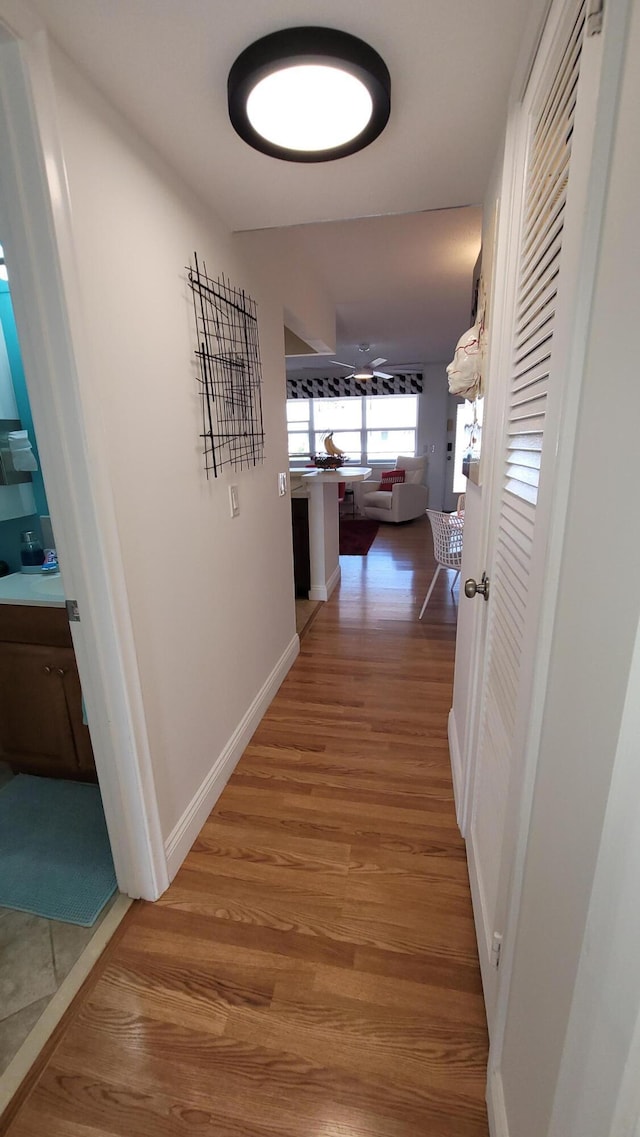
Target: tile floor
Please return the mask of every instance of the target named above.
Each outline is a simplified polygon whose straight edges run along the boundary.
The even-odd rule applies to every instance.
[[[116,893],[92,927],[88,928],[44,918],[7,908],[0,908],[0,1076],[7,1067],[95,933],[118,894]],[[0,762],[0,788],[13,776],[8,766]]]
[[[10,909],[0,908],[0,1076],[6,1068],[91,939],[111,905],[110,901],[92,927],[88,928],[47,919]]]

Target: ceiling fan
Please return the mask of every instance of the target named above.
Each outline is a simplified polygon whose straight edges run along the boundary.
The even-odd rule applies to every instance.
[[[348,379],[353,378],[364,381],[369,380],[375,377],[385,379],[389,379],[393,378],[393,374],[377,370],[379,366],[388,361],[382,357],[371,360],[367,365],[357,364],[347,364],[337,360],[330,361],[335,365],[347,368],[351,373],[344,377]],[[371,345],[363,343],[358,346],[358,351],[364,354],[369,352]]]

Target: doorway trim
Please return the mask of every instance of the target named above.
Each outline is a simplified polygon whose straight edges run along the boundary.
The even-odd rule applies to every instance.
[[[522,747],[522,764],[516,793],[510,793],[509,805],[514,807],[512,821],[515,832],[511,864],[503,867],[510,876],[503,943],[489,1057],[487,1096],[491,1133],[497,1137],[507,1137],[508,1123],[503,1091],[501,1066],[514,957],[514,947],[519,917],[545,700],[572,474],[572,461],[578,421],[583,373],[608,180],[609,161],[613,141],[626,29],[630,6],[627,0],[619,5],[607,7],[600,60],[592,60],[588,85],[582,94],[581,111],[583,121],[594,122],[593,139],[589,157],[573,175],[572,190],[582,223],[575,225],[568,253],[577,269],[578,286],[566,322],[558,338],[566,365],[566,378],[561,401],[556,405],[548,441],[556,455],[553,484],[546,483],[539,506],[548,515],[548,537],[544,548],[537,548],[533,574],[542,582],[537,650],[532,664],[530,710]],[[522,121],[522,98],[526,84],[511,106],[507,149],[502,177],[501,244],[508,241],[518,205],[510,183]],[[558,0],[548,17],[535,67],[538,72],[553,44],[555,31],[566,10],[568,0]],[[499,486],[495,479],[483,501],[483,525],[487,544]],[[509,290],[508,277],[498,273],[494,312],[503,312]],[[491,376],[507,369],[503,341],[499,341],[492,363]],[[482,660],[475,678],[473,697],[479,699],[484,669]],[[476,768],[473,760],[466,773],[470,781],[468,792],[474,793]],[[599,52],[599,43],[587,39],[584,52]],[[497,425],[489,451],[500,438]],[[475,755],[477,737],[473,738],[469,750]],[[494,415],[501,416],[503,408],[493,405]]]
[[[82,397],[83,386],[91,382],[91,365],[75,258],[71,206],[59,129],[46,30],[21,0],[0,0],[0,228],[11,274],[11,290],[57,546],[61,554],[66,595],[78,600],[81,622],[71,626],[119,889],[133,898],[157,899],[169,882],[115,511],[108,474],[107,449],[98,415]]]

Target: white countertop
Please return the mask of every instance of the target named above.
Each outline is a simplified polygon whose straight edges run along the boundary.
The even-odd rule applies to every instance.
[[[26,574],[18,572],[0,578],[0,604],[9,604],[56,607],[61,608],[65,607],[65,598],[61,574]]]
[[[372,474],[372,469],[368,467],[361,467],[345,466],[332,470],[316,469],[312,470],[305,468],[301,470],[290,471],[299,475],[305,480],[320,481],[324,483],[354,481],[366,480]]]

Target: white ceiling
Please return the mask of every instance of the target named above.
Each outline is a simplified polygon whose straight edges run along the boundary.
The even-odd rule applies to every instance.
[[[374,354],[405,362],[447,358],[468,313],[471,270],[479,242],[478,212],[449,209],[481,202],[504,126],[507,97],[530,0],[349,0],[170,0],[29,0],[53,37],[233,231],[356,218],[376,219],[337,228],[314,226],[301,236],[334,293],[338,319],[338,353],[350,353],[361,339],[377,345]],[[278,161],[253,151],[233,132],[226,111],[226,78],[233,60],[250,42],[270,32],[301,23],[339,27],[366,40],[384,57],[392,77],[392,112],[385,131],[369,148],[348,158],[315,166]],[[415,234],[408,219],[383,215],[417,213]],[[452,244],[447,255],[442,247],[449,234]],[[467,251],[463,268],[460,250],[464,244]]]
[[[335,302],[337,322],[337,358],[348,363],[367,359],[356,350],[363,341],[370,344],[369,358],[384,357],[393,368],[450,359],[457,339],[469,325],[472,270],[480,250],[481,210],[478,206],[302,226],[292,231],[300,255],[311,263]],[[297,359],[288,364],[289,371],[309,367],[329,374],[336,370],[312,360]]]

